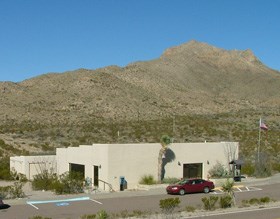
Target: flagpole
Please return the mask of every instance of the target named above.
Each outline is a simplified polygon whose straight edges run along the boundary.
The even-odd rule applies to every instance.
[[[258,162],[259,164],[260,154],[260,150],[261,136],[261,119],[260,117],[259,128],[259,132],[258,147],[257,152]]]

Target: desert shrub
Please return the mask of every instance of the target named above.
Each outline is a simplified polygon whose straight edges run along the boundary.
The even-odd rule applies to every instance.
[[[229,179],[228,179],[223,183],[222,188],[222,189],[229,197],[230,195],[232,202],[230,203],[234,206],[236,202],[235,198],[234,187],[233,188],[234,184],[234,181]]]
[[[272,163],[272,170],[275,171],[280,172],[280,163],[276,162],[278,163]]]
[[[130,214],[128,210],[124,210],[120,212],[120,218],[128,218],[132,216],[131,212]]]
[[[260,202],[263,203],[267,203],[271,202],[271,199],[270,198],[266,196],[267,197],[264,197],[260,198]]]
[[[18,176],[18,180],[21,182],[26,183],[28,180],[26,176],[26,175],[19,173],[16,175]]]
[[[2,186],[4,187],[0,187],[0,198],[4,199],[8,197],[10,189],[11,186]]]
[[[266,196],[264,197],[257,199],[259,198],[252,198],[249,200],[242,200],[242,206],[245,207],[249,207],[251,205],[256,205],[268,203],[273,201],[273,200]]]
[[[29,219],[53,219],[49,217],[44,217],[37,215],[38,216],[29,217]]]
[[[250,205],[248,200],[242,200],[242,207],[249,207]]]
[[[255,167],[252,163],[248,163],[246,162],[242,167],[242,173],[247,175],[250,176],[254,175],[255,171]]]
[[[144,215],[148,215],[148,212],[144,212],[140,210],[133,210],[133,212],[132,213],[134,217],[139,217]]]
[[[0,179],[3,180],[12,180],[12,178],[10,174],[10,162],[9,157],[4,157],[0,159]]]
[[[261,178],[264,177],[268,177],[272,175],[271,159],[268,154],[263,152],[262,154],[261,152],[259,159],[260,159],[255,165],[255,171],[254,175]]]
[[[25,194],[23,190],[23,183],[21,182],[16,182],[12,185],[14,186],[10,186],[9,193],[9,198],[21,198],[25,197]]]
[[[225,176],[227,175],[227,171],[225,167],[219,162],[217,162],[209,171],[209,175],[212,177],[216,178],[220,178]]]
[[[33,177],[32,186],[33,189],[36,190],[52,190],[54,186],[54,182],[58,181],[57,180],[57,178],[56,174],[52,173],[51,173],[47,170],[43,170],[42,173],[38,174]]]
[[[83,186],[84,180],[82,174],[77,172],[66,172],[58,177],[58,178],[53,184],[53,188],[56,194],[74,194],[83,192]]]
[[[161,181],[164,183],[169,184],[173,184],[179,181],[179,179],[177,178],[172,178],[168,177],[170,178],[165,178]]]
[[[27,175],[25,175],[21,173],[17,173],[14,169],[10,171],[10,175],[12,179],[18,181],[23,182],[27,182],[28,180],[26,176]]]
[[[210,196],[209,198],[205,197],[202,198],[202,201],[204,205],[204,209],[207,210],[215,210],[215,206],[218,200],[218,197],[214,196]]]
[[[7,199],[22,198],[26,196],[23,190],[23,183],[21,182],[15,182],[13,185],[9,186],[0,187],[0,198],[5,199],[3,198]]]
[[[196,208],[192,206],[186,206],[185,209],[187,212],[195,212]]]
[[[221,208],[228,208],[232,206],[232,197],[229,195],[223,195],[225,196],[221,196],[220,199],[219,203]]]
[[[50,145],[48,144],[50,143],[45,143],[41,145],[42,150],[45,151],[52,151],[55,149]]]
[[[179,207],[180,201],[178,197],[176,198],[172,198],[164,199],[160,200],[160,205],[159,203],[161,210],[162,208],[163,213],[169,214],[173,213],[174,209]]]
[[[96,218],[96,214],[91,214],[89,215],[83,215],[79,218],[82,219],[95,219]]]
[[[69,142],[61,142],[61,145],[65,147],[67,147],[71,145]]]
[[[127,211],[129,210],[124,210],[119,213],[112,213],[110,216],[110,218],[141,218],[139,217],[144,218],[149,218],[148,216],[152,214],[151,212],[145,212],[138,210],[134,210],[131,212]]]
[[[249,200],[249,204],[254,205],[260,204],[260,200],[256,198],[252,198]]]
[[[222,185],[222,190],[227,193],[229,193],[229,194],[233,192],[234,181],[229,179],[227,179]]]
[[[147,185],[151,185],[156,184],[156,182],[153,176],[151,175],[146,175],[142,176],[139,182],[141,184]]]
[[[109,218],[109,214],[104,210],[100,210],[102,211],[97,212],[96,217],[98,219],[105,219]]]

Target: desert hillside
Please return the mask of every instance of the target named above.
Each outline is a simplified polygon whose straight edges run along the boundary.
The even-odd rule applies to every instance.
[[[171,48],[166,49],[161,56],[149,61],[131,63],[125,67],[111,66],[94,70],[82,69],[61,73],[48,73],[16,83],[8,82],[0,82],[0,138],[7,147],[0,149],[2,154],[16,154],[51,151],[56,147],[76,146],[83,144],[118,142],[157,142],[162,134],[169,134],[178,142],[189,141],[240,141],[242,156],[249,157],[254,156],[258,135],[258,122],[260,117],[264,118],[269,127],[269,133],[263,148],[272,155],[275,162],[280,159],[275,153],[280,151],[280,91],[280,72],[265,66],[253,53],[250,49],[243,51],[222,49],[203,43],[195,41],[191,41],[184,44]]]

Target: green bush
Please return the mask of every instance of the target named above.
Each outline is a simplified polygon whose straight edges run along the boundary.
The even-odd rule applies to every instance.
[[[218,200],[218,197],[214,196],[210,196],[209,198],[205,197],[202,198],[202,201],[204,205],[204,209],[207,210],[215,210],[215,206]]]
[[[228,179],[223,183],[222,188],[222,189],[226,194],[227,195],[231,197],[231,205],[234,206],[235,206],[236,203],[234,191],[234,181],[231,179],[232,180]]]
[[[278,163],[272,163],[272,170],[279,172],[280,172],[280,163],[276,162]]]
[[[249,204],[253,205],[257,205],[260,204],[260,200],[256,198],[252,198],[249,200]]]
[[[0,159],[0,179],[3,180],[12,180],[12,178],[10,172],[10,161],[9,157],[4,157]]]
[[[0,187],[0,198],[4,199],[8,197],[11,186],[3,186],[5,187]]]
[[[172,198],[164,199],[160,200],[160,205],[159,203],[161,210],[162,208],[163,213],[169,214],[173,213],[174,209],[179,207],[180,201],[178,197],[176,198]]]
[[[96,217],[96,215],[95,214],[92,214],[88,215],[84,215],[79,218],[81,219],[95,219]]]
[[[36,190],[44,190],[48,191],[49,190],[53,190],[54,188],[54,182],[58,181],[57,180],[57,178],[56,174],[52,173],[51,173],[47,170],[43,170],[42,173],[38,174],[33,177],[32,186],[33,189]]]
[[[83,188],[84,180],[82,174],[77,172],[67,172],[59,176],[59,178],[53,183],[53,187],[56,194],[74,194],[81,193],[83,192]]]
[[[144,175],[139,182],[141,184],[147,185],[151,185],[156,184],[156,181],[152,175]]]
[[[186,206],[185,209],[187,212],[195,212],[196,208],[195,210],[195,207],[191,206]]]
[[[179,181],[181,179],[176,178],[172,178],[168,177],[170,178],[164,178],[162,181],[162,183],[171,184],[173,184]]]
[[[109,214],[104,210],[100,210],[102,211],[97,212],[96,217],[98,219],[105,219],[109,218]]]
[[[132,215],[135,217],[139,217],[145,215],[149,214],[146,212],[144,212],[140,210],[133,210]]]
[[[3,198],[7,199],[22,198],[26,196],[24,192],[23,191],[23,183],[21,182],[15,182],[12,186],[8,186],[0,187],[0,198],[5,199]]]
[[[220,178],[226,176],[228,174],[225,167],[219,162],[218,162],[208,171],[210,172],[208,172],[211,177],[216,178]]]
[[[225,195],[221,197],[220,196],[220,200],[219,204],[220,202],[220,207],[223,208],[228,208],[232,206],[232,197],[229,195]]]
[[[242,173],[247,175],[250,176],[254,175],[255,171],[255,166],[251,163],[247,162],[249,163],[246,162],[245,163],[242,167]]]
[[[267,203],[271,202],[271,199],[268,197],[262,197],[261,199],[260,197],[260,202],[263,203]]]
[[[14,198],[21,198],[25,197],[25,194],[23,190],[23,183],[21,182],[15,182],[13,186],[10,187],[9,193],[9,197],[13,199]]]
[[[245,207],[249,207],[251,205],[258,205],[268,203],[273,201],[273,200],[266,196],[267,197],[258,198],[260,199],[256,198],[252,198],[249,200],[242,200],[242,206]]]

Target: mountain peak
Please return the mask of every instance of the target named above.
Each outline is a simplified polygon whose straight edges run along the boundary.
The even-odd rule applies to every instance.
[[[204,62],[206,61],[211,63],[214,62],[215,64],[220,63],[229,64],[229,62],[235,64],[241,61],[241,62],[249,64],[255,64],[260,65],[262,64],[257,57],[256,57],[251,49],[241,50],[227,50],[215,47],[205,43],[194,40],[193,40],[181,45],[172,47],[165,50],[160,58],[166,60],[164,59],[180,60],[195,59],[198,61]]]

